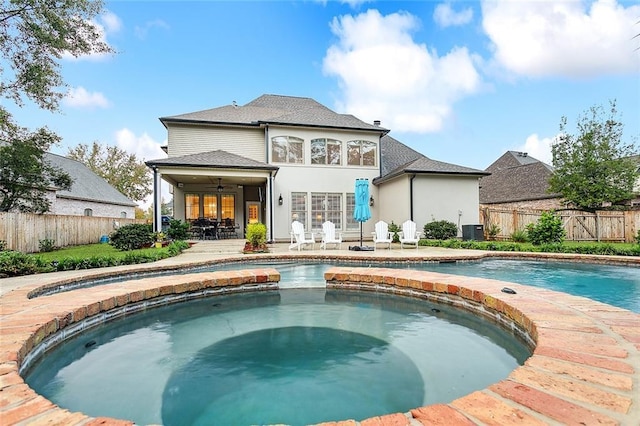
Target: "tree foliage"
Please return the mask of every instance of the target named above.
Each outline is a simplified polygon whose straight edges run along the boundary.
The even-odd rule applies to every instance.
[[[44,157],[44,153],[49,149],[50,145],[58,142],[58,137],[44,128],[31,132],[14,124],[9,118],[7,114],[0,110],[0,211],[16,211],[42,213],[47,212],[50,207],[50,201],[46,198],[47,190],[53,187],[66,190],[71,189],[72,179],[66,172],[48,163]]]
[[[152,193],[152,174],[142,160],[138,160],[136,155],[127,152],[115,146],[102,146],[97,142],[93,142],[92,146],[81,144],[74,148],[69,150],[67,157],[82,162],[95,173],[103,178],[112,186],[132,200],[141,201]]]
[[[623,124],[618,120],[615,101],[611,101],[610,110],[606,115],[602,106],[594,106],[578,118],[576,135],[569,133],[567,127],[567,117],[562,117],[560,125],[560,135],[552,145],[552,150],[554,171],[549,183],[549,192],[560,193],[565,200],[584,210],[591,211],[601,208],[604,202],[618,203],[632,198],[634,184],[638,176],[637,170],[638,165],[633,156],[638,153],[633,143],[622,142]]]
[[[41,108],[53,111],[57,110],[63,94],[64,83],[60,71],[59,59],[66,55],[77,57],[94,53],[110,53],[112,49],[103,39],[102,30],[91,20],[103,11],[103,2],[99,0],[3,0],[0,9],[0,53],[2,60],[0,87],[0,95],[22,106],[25,96],[34,102]]]
[[[0,0],[0,97],[9,100],[22,107],[26,97],[44,110],[57,111],[65,88],[58,61],[65,55],[77,57],[94,53],[105,53],[113,51],[103,40],[102,32],[92,19],[103,11],[103,2],[98,0]],[[50,204],[46,197],[46,191],[51,185],[68,190],[72,184],[70,176],[43,160],[45,153],[61,139],[45,127],[30,131],[15,124],[10,114],[4,107],[0,105],[0,211],[18,210],[42,213],[49,210]]]

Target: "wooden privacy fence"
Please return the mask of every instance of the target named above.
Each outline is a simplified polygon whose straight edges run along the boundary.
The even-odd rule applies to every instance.
[[[566,240],[571,241],[634,242],[640,226],[640,211],[598,211],[594,213],[575,210],[560,210],[555,213],[561,217],[566,233]],[[526,230],[528,224],[537,222],[544,210],[533,210],[525,209],[521,210],[484,207],[480,209],[480,219],[486,233],[494,224],[501,229],[495,238],[499,240],[506,240],[511,238],[512,234],[516,231]]]
[[[101,236],[108,235],[114,230],[115,226],[143,222],[142,220],[134,219],[99,217],[80,216],[21,213],[10,213],[0,212],[0,240],[6,241],[8,249],[26,253],[39,252],[40,241],[46,239],[53,240],[55,245],[61,247],[96,243],[100,242]]]

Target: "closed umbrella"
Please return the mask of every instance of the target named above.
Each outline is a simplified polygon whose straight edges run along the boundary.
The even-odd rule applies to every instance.
[[[353,216],[356,221],[360,222],[360,247],[352,248],[355,250],[361,250],[365,249],[362,245],[362,223],[371,218],[371,214],[369,206],[369,184],[368,179],[360,178],[362,179],[356,179],[355,186],[355,206]]]

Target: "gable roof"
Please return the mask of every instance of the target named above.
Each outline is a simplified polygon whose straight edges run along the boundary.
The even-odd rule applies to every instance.
[[[56,190],[56,197],[92,201],[125,206],[137,206],[137,204],[121,193],[117,190],[101,177],[96,174],[81,162],[65,157],[50,153],[44,153],[44,159],[51,165],[61,169],[71,176],[73,183],[70,190]]]
[[[242,106],[234,104],[206,110],[173,116],[161,117],[160,120],[165,127],[170,123],[212,124],[227,125],[261,126],[269,124],[276,125],[321,127],[371,131],[387,134],[388,130],[377,125],[367,123],[349,114],[339,114],[310,98],[265,94]]]
[[[403,174],[449,174],[475,176],[479,177],[489,175],[489,172],[435,160],[431,159],[416,151],[388,135],[386,135],[381,138],[380,144],[381,154],[381,176],[374,179],[372,183],[378,184]]]
[[[551,166],[547,165],[538,160],[533,157],[529,156],[527,152],[513,151],[508,151],[491,164],[486,170],[493,172],[500,169],[503,169],[531,164],[535,164],[539,163],[543,164],[552,170]]]
[[[148,166],[201,167],[213,167],[243,169],[270,170],[278,170],[279,167],[251,159],[222,150],[215,150],[206,152],[198,153],[175,157],[166,158],[155,160],[150,160],[144,163]]]
[[[553,172],[552,167],[524,153],[515,151],[508,151],[487,168],[491,175],[483,177],[480,182],[479,200],[481,204],[486,204],[557,198],[559,194],[552,194],[548,192],[548,182]]]

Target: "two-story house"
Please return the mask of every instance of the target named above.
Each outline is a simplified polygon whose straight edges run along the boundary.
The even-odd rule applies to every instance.
[[[239,225],[239,236],[243,236],[246,223],[261,222],[267,225],[269,240],[288,240],[292,219],[304,222],[307,231],[319,231],[324,220],[332,220],[345,239],[358,239],[361,225],[353,219],[355,182],[357,178],[368,178],[370,183],[372,218],[364,224],[365,235],[370,235],[376,221],[383,220],[399,224],[408,219],[414,220],[420,228],[427,222],[445,219],[461,225],[478,223],[478,180],[488,172],[432,160],[389,136],[389,130],[380,126],[380,122],[367,123],[351,115],[337,113],[309,98],[274,95],[263,95],[245,105],[229,105],[202,111],[160,118],[168,133],[167,159],[150,160],[146,163],[154,172],[154,206],[160,206],[160,183],[162,179],[173,187],[174,218],[191,221],[202,217],[218,221],[232,220]],[[158,228],[160,221],[159,209],[154,214],[154,226]]]

